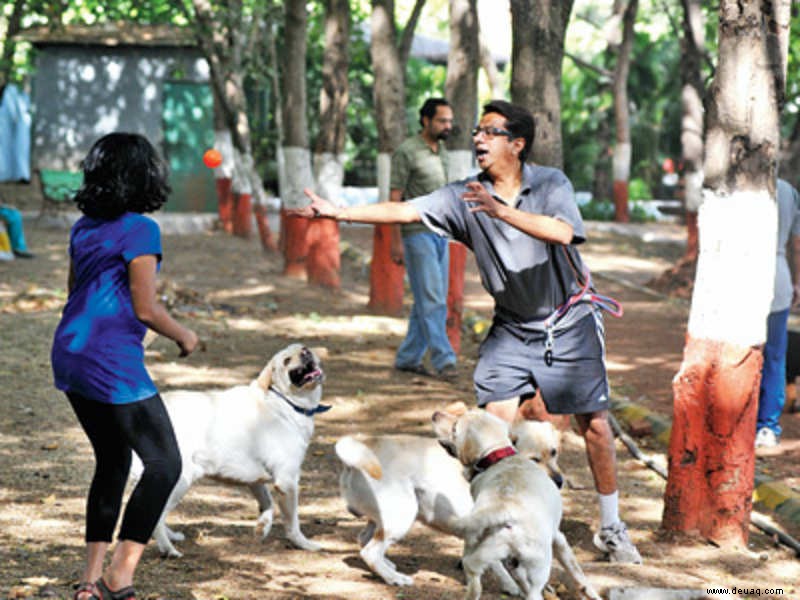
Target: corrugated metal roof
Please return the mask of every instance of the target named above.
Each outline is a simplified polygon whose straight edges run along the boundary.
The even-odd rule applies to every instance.
[[[169,25],[146,25],[126,23],[107,23],[98,25],[69,25],[53,29],[43,26],[24,29],[17,35],[16,39],[30,42],[35,45],[65,45],[126,46],[147,46],[192,47],[197,45],[192,30]]]

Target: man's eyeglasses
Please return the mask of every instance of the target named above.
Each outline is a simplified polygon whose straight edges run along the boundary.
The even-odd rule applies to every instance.
[[[491,138],[499,136],[505,136],[511,139],[515,137],[510,131],[503,129],[495,127],[475,127],[471,132],[472,137],[476,137],[481,134]]]

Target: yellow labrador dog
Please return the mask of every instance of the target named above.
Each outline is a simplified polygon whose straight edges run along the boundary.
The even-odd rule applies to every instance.
[[[436,439],[412,435],[370,435],[359,434],[342,437],[335,445],[335,451],[344,466],[340,476],[341,493],[350,512],[367,520],[367,526],[360,534],[361,556],[369,568],[390,585],[413,585],[413,577],[398,571],[393,563],[385,556],[389,547],[403,538],[417,520],[447,534],[457,534],[452,525],[455,520],[470,513],[473,503],[468,483],[463,476],[461,464],[446,452]],[[559,435],[551,423],[534,423],[530,426],[521,423],[515,431],[517,442],[530,457],[545,458],[547,465],[560,483],[562,477],[557,464]],[[517,594],[519,589],[499,562],[491,565],[506,593]],[[464,403],[457,403],[447,410],[466,411]]]
[[[554,553],[567,572],[575,587],[585,598],[600,599],[585,576],[559,526],[562,515],[562,505],[559,490],[544,470],[532,461],[518,454],[512,446],[507,423],[483,410],[472,409],[459,414],[452,412],[436,412],[433,416],[434,429],[442,445],[461,461],[475,503],[470,513],[458,519],[452,526],[466,540],[462,562],[467,582],[467,600],[477,600],[482,595],[481,577],[486,568],[501,560],[507,567],[527,600],[541,600],[543,590],[549,578]]]
[[[284,523],[288,540],[301,549],[316,551],[321,547],[306,538],[300,530],[298,516],[298,486],[301,468],[314,428],[314,415],[331,408],[320,404],[324,375],[318,353],[300,344],[292,344],[274,355],[256,379],[249,384],[218,391],[172,391],[163,395],[178,441],[183,461],[181,476],[172,493],[153,535],[162,554],[177,557],[182,555],[171,542],[184,540],[183,535],[169,529],[165,523],[166,516],[178,503],[193,483],[204,476],[247,485],[257,500],[260,512],[258,520],[263,538],[269,534],[273,520],[272,498],[266,483],[269,478],[273,481]],[[141,475],[141,462],[134,461],[132,475],[135,480]]]

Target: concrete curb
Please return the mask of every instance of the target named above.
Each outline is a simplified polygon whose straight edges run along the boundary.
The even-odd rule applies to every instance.
[[[762,474],[756,473],[753,496],[754,507],[764,511],[771,512],[792,523],[800,526],[800,495],[781,481],[772,480]],[[612,399],[611,404],[612,410],[618,419],[629,425],[645,420],[652,427],[653,435],[664,448],[668,447],[671,430],[671,420],[644,407],[627,401]]]

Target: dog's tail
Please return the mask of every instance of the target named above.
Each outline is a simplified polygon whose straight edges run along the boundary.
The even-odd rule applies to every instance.
[[[380,461],[374,452],[364,443],[354,436],[345,436],[337,441],[335,445],[335,452],[339,458],[346,466],[357,469],[365,473],[374,479],[381,479],[382,475],[382,469]]]

